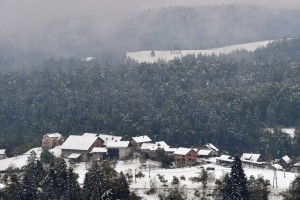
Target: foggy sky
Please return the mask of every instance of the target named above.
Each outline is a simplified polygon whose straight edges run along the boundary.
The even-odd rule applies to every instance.
[[[296,8],[300,7],[300,0],[240,0],[162,0],[108,0],[42,0],[0,0],[0,35],[2,39],[6,37],[15,37],[16,35],[21,38],[28,35],[37,34],[49,23],[54,23],[66,19],[83,19],[88,20],[96,26],[101,26],[101,30],[99,30],[99,34],[108,34],[117,22],[121,19],[128,16],[133,13],[147,9],[155,9],[163,7],[183,5],[188,6],[235,4],[254,4],[274,6],[280,8]]]

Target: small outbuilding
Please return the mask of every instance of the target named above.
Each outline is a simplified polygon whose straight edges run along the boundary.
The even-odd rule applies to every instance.
[[[44,135],[42,139],[42,149],[51,149],[55,147],[55,146],[59,146],[63,144],[64,140],[64,137],[59,133],[48,133]]]

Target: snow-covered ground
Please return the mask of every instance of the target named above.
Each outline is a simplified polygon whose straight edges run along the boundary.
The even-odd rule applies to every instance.
[[[150,200],[154,200],[158,199],[158,195],[148,195],[144,192],[150,189],[150,180],[156,179],[157,185],[158,187],[163,188],[162,183],[160,183],[157,174],[164,175],[167,180],[168,188],[171,188],[171,183],[173,176],[177,176],[178,178],[183,175],[187,180],[180,180],[180,187],[184,187],[188,197],[191,199],[196,189],[201,189],[202,185],[197,183],[193,183],[188,179],[191,177],[197,176],[197,173],[200,172],[202,167],[205,168],[210,167],[215,169],[210,171],[215,175],[213,176],[217,179],[223,176],[226,172],[230,172],[231,168],[218,165],[214,164],[214,159],[211,159],[212,163],[199,166],[181,168],[169,169],[162,169],[157,162],[148,161],[143,165],[140,164],[138,160],[133,160],[125,162],[123,161],[119,161],[116,166],[116,170],[119,172],[128,173],[126,172],[131,171],[133,175],[133,180],[130,186],[131,190],[135,191],[141,196],[145,199]],[[271,193],[269,199],[275,200],[282,199],[279,195],[279,193],[286,190],[297,175],[295,173],[285,172],[285,177],[283,171],[277,171],[277,189],[275,183],[275,188],[270,188]],[[250,177],[252,175],[256,177],[261,176],[269,180],[273,186],[274,171],[270,169],[250,168],[244,168],[247,177]],[[84,163],[76,164],[74,172],[78,173],[79,177],[78,181],[81,184],[83,184],[85,174],[87,170],[88,166]],[[134,175],[136,171],[137,174],[140,170],[145,176],[145,177],[141,179],[137,178],[135,183]],[[214,182],[209,184],[207,189],[212,191],[214,187]],[[164,191],[160,188],[160,192]],[[149,164],[150,166],[150,173],[149,170]]]
[[[155,51],[154,49],[155,55],[156,56],[151,56],[151,50],[146,51],[130,52],[126,53],[127,58],[130,58],[135,60],[139,62],[147,62],[152,63],[157,61],[158,60],[163,60],[168,61],[172,60],[176,58],[180,58],[190,54],[194,54],[197,55],[201,53],[203,55],[212,55],[213,53],[217,55],[222,54],[220,53],[226,54],[230,53],[236,50],[242,50],[253,51],[260,47],[265,47],[270,43],[274,41],[275,40],[266,40],[264,41],[254,42],[228,46],[217,48],[202,50],[176,50],[175,52],[170,50],[166,51]]]
[[[3,171],[10,167],[17,168],[21,168],[27,164],[28,157],[30,156],[32,151],[33,151],[36,153],[36,157],[39,159],[42,151],[42,149],[41,147],[37,147],[32,149],[21,155],[14,157],[4,159],[0,160],[0,171]],[[60,157],[61,153],[61,149],[58,147],[56,147],[50,150],[48,150],[56,156],[56,157]]]
[[[150,180],[156,179],[158,187],[162,187],[162,185],[159,181],[157,175],[158,174],[164,175],[168,181],[169,189],[171,186],[171,182],[174,176],[178,177],[183,176],[187,179],[180,181],[180,187],[184,187],[188,197],[192,197],[196,189],[202,189],[202,184],[192,183],[188,178],[196,176],[198,172],[200,172],[202,167],[205,168],[209,167],[215,169],[211,171],[216,179],[222,177],[226,172],[230,172],[230,167],[226,167],[215,164],[215,159],[208,159],[212,163],[199,166],[170,169],[164,169],[160,167],[160,164],[154,161],[147,161],[143,165],[137,160],[130,160],[126,162],[122,161],[118,161],[115,169],[119,172],[123,171],[125,173],[131,171],[133,175],[133,180],[130,186],[131,190],[134,190],[145,199],[150,200],[158,199],[157,194],[153,195],[148,195],[144,193],[150,188]],[[278,171],[277,174],[277,181],[278,187],[270,188],[271,193],[269,197],[273,200],[282,199],[278,194],[287,189],[296,176],[297,174],[294,173]],[[0,160],[0,170],[4,170],[11,166],[20,168],[26,165],[31,151],[35,151],[39,159],[42,149],[38,147],[30,150],[24,154],[19,156]],[[270,169],[250,168],[244,168],[247,177],[253,176],[257,177],[261,175],[266,179],[270,180],[271,184],[273,183],[274,171]],[[74,172],[79,175],[78,181],[82,185],[84,181],[85,174],[88,168],[87,164],[82,162],[74,165]],[[61,151],[59,147],[49,150],[57,157],[61,155]],[[141,179],[137,178],[135,183],[134,174],[141,171],[146,176]],[[210,183],[208,186],[208,190],[214,188],[214,183]],[[162,188],[159,192],[163,192]],[[148,170],[150,165],[150,171]]]

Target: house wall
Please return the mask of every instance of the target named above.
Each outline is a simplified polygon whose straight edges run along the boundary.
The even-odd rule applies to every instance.
[[[100,160],[101,161],[106,159],[106,153],[97,152],[92,154],[94,155],[92,157],[94,161]]]
[[[135,151],[139,150],[142,144],[141,143],[137,143],[133,140],[131,140],[130,143],[133,151]]]
[[[98,137],[94,143],[93,142],[92,148],[95,147],[102,147],[104,142],[99,138]]]
[[[66,158],[72,154],[73,153],[79,153],[82,155],[79,157],[79,161],[87,161],[88,159],[88,155],[89,149],[88,151],[82,150],[76,150],[62,149],[62,157]]]
[[[53,147],[53,141],[50,137],[46,136],[45,135],[42,139],[42,149],[52,149]]]
[[[119,158],[123,158],[127,156],[129,156],[129,155],[131,151],[131,149],[129,148],[120,148],[119,151]]]
[[[175,154],[175,160],[177,164],[181,164],[188,165],[195,163],[197,158],[197,153],[194,151],[192,150],[185,155],[181,155]]]
[[[0,154],[0,160],[3,159],[7,158],[6,157],[6,155],[4,154]]]

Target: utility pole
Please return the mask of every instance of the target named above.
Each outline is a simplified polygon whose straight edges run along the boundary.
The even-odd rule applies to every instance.
[[[135,167],[135,184],[136,182],[136,171],[137,169]]]
[[[149,179],[150,177],[150,162],[148,166],[149,166]]]

